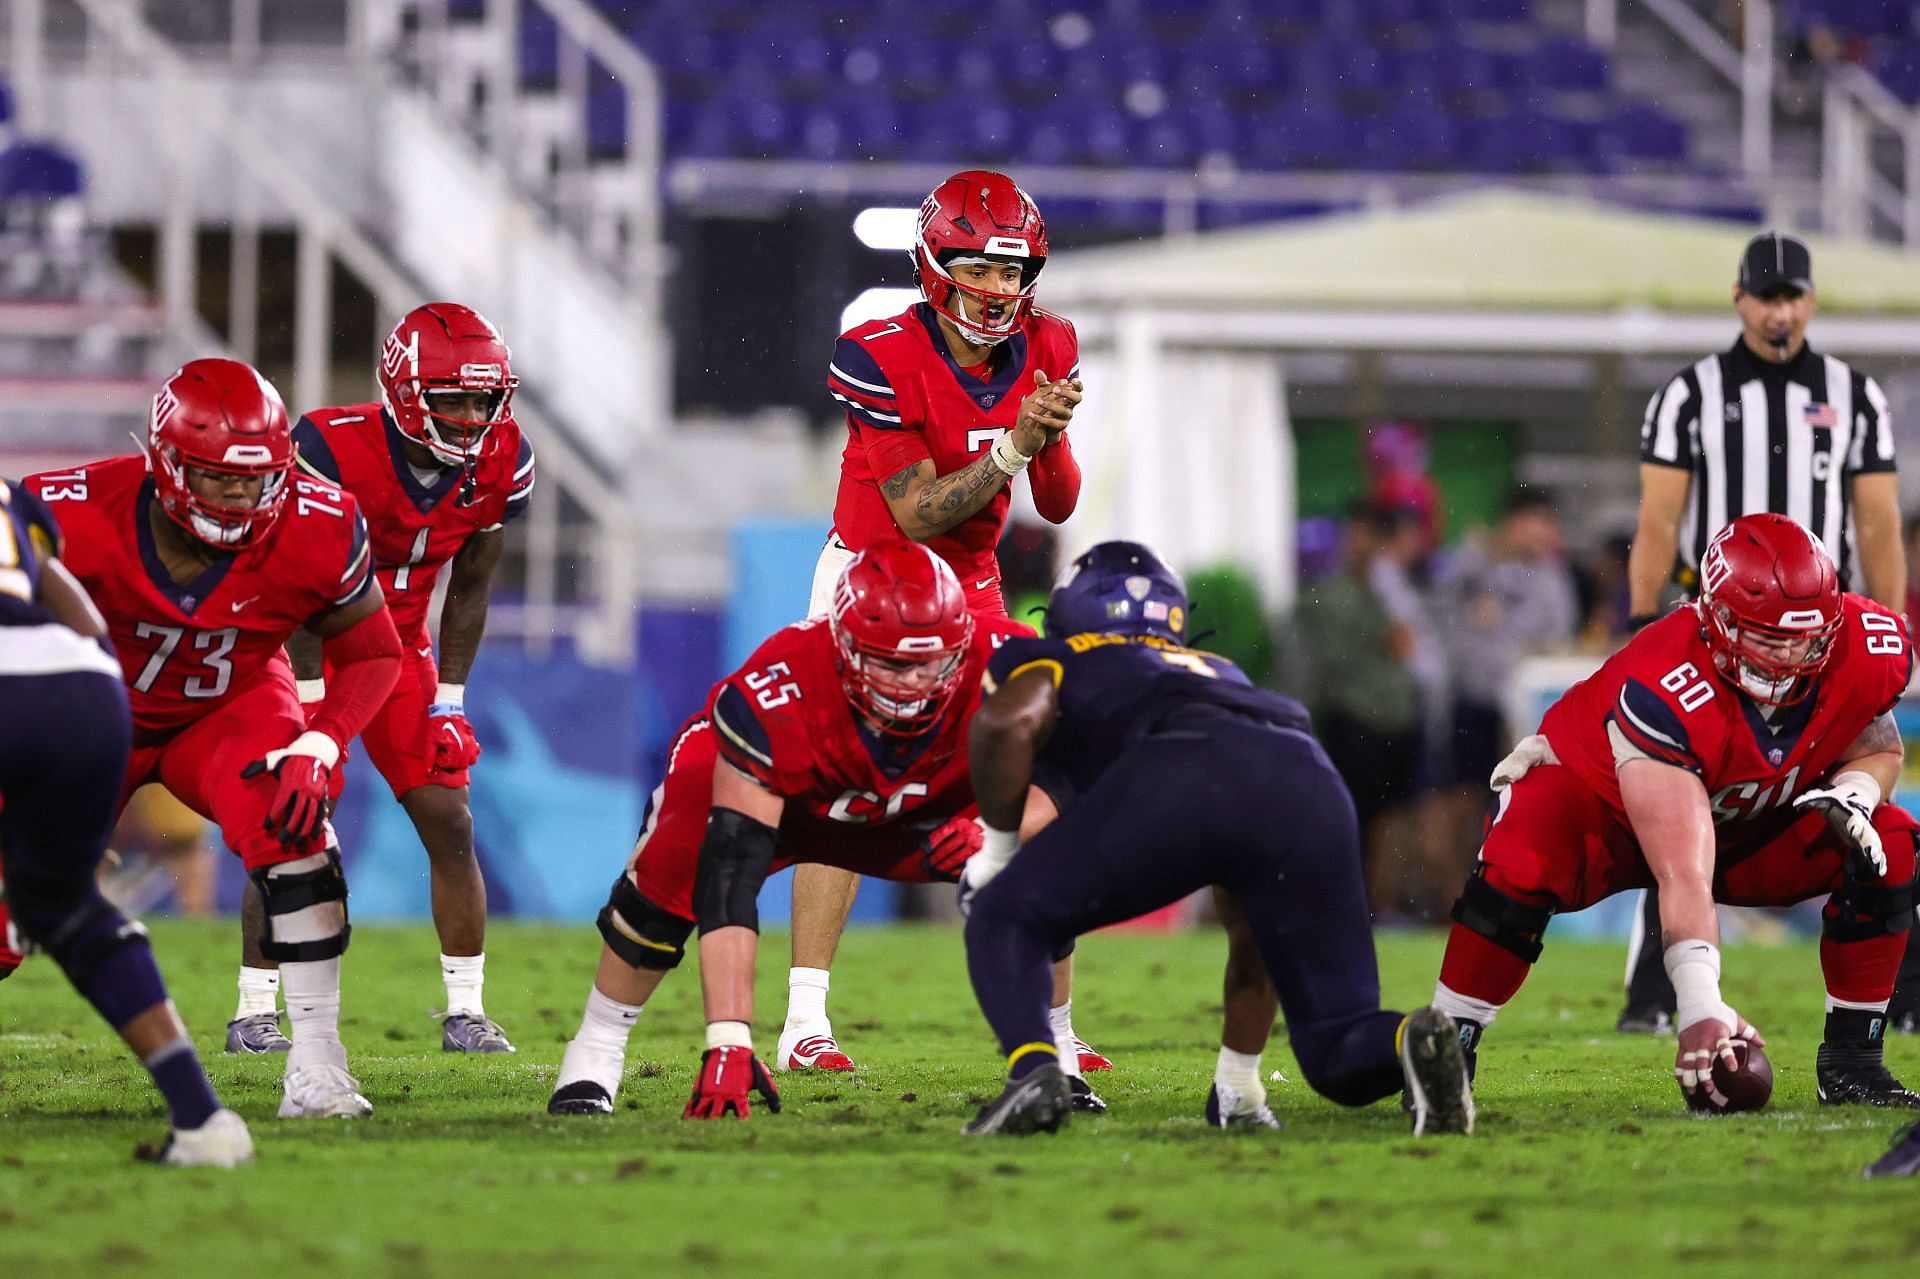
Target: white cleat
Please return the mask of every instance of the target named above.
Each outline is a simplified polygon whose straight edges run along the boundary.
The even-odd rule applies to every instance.
[[[232,1168],[252,1160],[255,1153],[249,1130],[243,1119],[232,1110],[221,1108],[197,1129],[173,1129],[165,1145],[153,1158],[154,1162],[167,1166]]]
[[[278,1112],[279,1118],[362,1118],[372,1114],[373,1106],[358,1090],[358,1082],[343,1066],[324,1064],[290,1066],[285,1076],[284,1093]]]
[[[1268,1106],[1264,1089],[1256,1085],[1257,1092],[1244,1092],[1216,1083],[1211,1088],[1206,1102],[1205,1113],[1209,1126],[1220,1128],[1241,1127],[1254,1127],[1278,1129],[1284,1127]]]

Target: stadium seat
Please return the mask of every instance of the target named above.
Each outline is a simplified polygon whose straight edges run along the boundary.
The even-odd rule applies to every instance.
[[[84,173],[78,159],[63,148],[51,142],[19,141],[0,151],[0,200],[31,203],[50,202],[79,196],[84,186]]]
[[[1888,39],[1877,42],[1869,69],[1899,100],[1911,105],[1920,103],[1920,40],[1909,39]]]
[[[1606,55],[1578,38],[1552,37],[1540,42],[1525,59],[1526,74],[1531,84],[1540,90],[1564,93],[1574,92],[1603,93],[1609,88],[1609,70]]]
[[[560,29],[550,14],[536,5],[521,6],[518,36],[518,72],[522,87],[531,90],[547,90],[557,86],[559,75]]]
[[[1687,158],[1688,132],[1685,123],[1652,103],[1636,102],[1621,107],[1614,113],[1601,132],[1599,141],[1607,160],[1627,168],[1635,162],[1677,163]]]

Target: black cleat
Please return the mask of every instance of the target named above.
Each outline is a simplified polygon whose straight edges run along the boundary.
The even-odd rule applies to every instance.
[[[1405,1097],[1412,1115],[1412,1134],[1444,1133],[1467,1134],[1473,1130],[1475,1114],[1471,1085],[1459,1028],[1450,1016],[1431,1006],[1412,1011],[1402,1022],[1396,1040],[1406,1086]]]
[[[1920,1095],[1907,1088],[1886,1068],[1877,1044],[1870,1048],[1838,1048],[1822,1042],[1816,1056],[1816,1079],[1818,1100],[1825,1105],[1868,1105],[1893,1108],[1920,1108]]]
[[[579,1080],[556,1089],[547,1106],[548,1114],[559,1116],[611,1116],[613,1112],[613,1098],[601,1085],[590,1080]]]
[[[1001,1095],[981,1110],[974,1120],[963,1128],[963,1135],[985,1135],[999,1133],[1025,1135],[1037,1132],[1054,1132],[1065,1123],[1074,1105],[1071,1087],[1057,1065],[1049,1063],[1038,1067],[1019,1079],[1010,1081]]]
[[[1230,1088],[1224,1089],[1216,1082],[1210,1089],[1205,1105],[1205,1118],[1209,1126],[1217,1128],[1248,1127],[1279,1129],[1283,1127],[1266,1102],[1263,1095],[1255,1097]]]
[[[1616,1032],[1623,1034],[1665,1035],[1674,1033],[1672,1010],[1655,1005],[1629,1002],[1620,1013],[1616,1023]]]
[[[1097,1095],[1085,1079],[1079,1076],[1068,1076],[1072,1110],[1097,1115],[1106,1114],[1109,1108],[1107,1103]]]
[[[1868,1179],[1887,1177],[1912,1176],[1920,1172],[1920,1124],[1916,1124],[1896,1136],[1887,1153],[1863,1171],[1863,1176]]]

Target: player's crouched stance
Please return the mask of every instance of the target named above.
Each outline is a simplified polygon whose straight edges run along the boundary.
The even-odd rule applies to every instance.
[[[891,538],[866,548],[842,569],[829,616],[786,627],[767,640],[743,668],[714,687],[707,708],[681,729],[630,860],[597,921],[605,943],[580,1030],[566,1050],[548,1110],[555,1114],[608,1114],[619,1086],[630,1029],[662,978],[683,959],[686,940],[698,928],[709,1043],[685,1118],[747,1117],[754,1091],[776,1112],[779,1095],[751,1045],[752,982],[757,946],[757,895],[768,874],[795,863],[819,862],[898,882],[954,881],[981,841],[967,777],[965,723],[996,638],[1031,631],[1006,619],[975,619],[953,570],[924,545]],[[1082,1106],[1102,1105],[1082,1083]]]
[[[401,660],[398,639],[373,574],[365,523],[352,497],[311,479],[292,479],[292,433],[279,395],[255,370],[237,361],[204,358],[181,367],[155,396],[145,458],[123,457],[29,478],[26,486],[58,513],[68,537],[67,565],[100,606],[129,691],[134,737],[118,804],[145,782],[159,780],[191,809],[216,824],[263,897],[260,949],[280,962],[294,1037],[286,1068],[280,1117],[356,1117],[372,1110],[350,1073],[339,1033],[341,959],[349,940],[345,877],[323,813],[329,778],[344,743],[358,733],[392,687]],[[318,635],[338,673],[311,724],[303,713],[281,645],[301,625]]]
[[[43,504],[19,488],[0,480],[0,725],[0,870],[5,879],[0,910],[0,946],[15,957],[30,942],[45,948],[74,985],[148,1069],[169,1107],[173,1131],[154,1159],[171,1165],[231,1167],[253,1158],[252,1140],[243,1119],[220,1104],[170,1000],[143,927],[129,920],[102,896],[93,878],[105,853],[131,743],[130,708],[118,665],[99,642],[108,630],[86,593],[60,562],[60,534]]]
[[[1658,882],[1666,964],[1678,994],[1676,1074],[1690,1099],[1706,1087],[1709,1104],[1724,1104],[1709,1086],[1713,1057],[1731,1054],[1735,1037],[1764,1042],[1721,997],[1716,904],[1784,906],[1827,893],[1820,954],[1827,992],[1825,1033],[1815,1061],[1820,1102],[1915,1108],[1920,1102],[1883,1064],[1885,1015],[1913,914],[1916,822],[1901,808],[1880,800],[1898,777],[1903,751],[1890,711],[1909,681],[1913,654],[1903,622],[1862,597],[1843,594],[1825,549],[1786,516],[1742,516],[1716,535],[1703,558],[1700,601],[1650,626],[1547,711],[1540,732],[1494,774],[1502,791],[1474,874],[1458,902],[1434,1002],[1457,1019],[1471,1061],[1483,1033],[1537,961],[1552,912],[1584,908],[1622,890]]]
[[[988,699],[973,721],[970,748],[973,783],[987,828],[985,845],[961,873],[969,968],[976,995],[1008,1059],[1008,1086],[965,1130],[968,1134],[1051,1132],[1068,1116],[1068,1093],[1048,1025],[1048,957],[1064,940],[1172,903],[1209,884],[1226,889],[1240,907],[1285,1015],[1292,1047],[1312,1088],[1340,1104],[1360,1106],[1405,1090],[1416,1132],[1471,1132],[1474,1109],[1452,1020],[1430,1007],[1408,1015],[1382,1010],[1352,802],[1294,701],[1251,685],[1231,662],[1182,646],[1188,603],[1180,579],[1143,545],[1110,541],[1069,565],[1048,600],[1048,639],[1008,641],[989,663]],[[1062,815],[1021,847],[1018,831],[1030,783],[1051,794]],[[1239,1099],[1264,1112],[1264,1097]],[[1208,1117],[1221,1107],[1217,1086]]]

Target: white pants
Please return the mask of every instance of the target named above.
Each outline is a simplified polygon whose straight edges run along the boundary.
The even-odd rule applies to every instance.
[[[816,565],[808,616],[819,617],[827,615],[831,608],[833,597],[840,575],[855,556],[839,537],[836,532],[832,532],[823,547]]]

